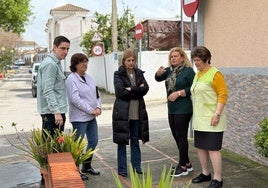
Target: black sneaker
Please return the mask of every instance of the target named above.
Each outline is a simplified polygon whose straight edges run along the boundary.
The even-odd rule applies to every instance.
[[[207,188],[219,188],[223,186],[223,180],[221,181],[219,181],[215,179],[213,179]]]
[[[187,165],[186,166],[188,172],[192,172],[193,170],[193,168],[191,164]],[[177,168],[174,166],[172,166],[172,170],[175,170]]]
[[[192,172],[193,170],[193,168],[191,164],[187,165],[186,164],[187,170],[188,172]]]
[[[178,177],[188,175],[187,167],[186,169],[181,168],[183,167],[178,166],[173,173],[172,175],[171,173],[171,176]]]

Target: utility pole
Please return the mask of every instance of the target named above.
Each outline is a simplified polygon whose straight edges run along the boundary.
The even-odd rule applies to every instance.
[[[183,50],[184,46],[184,30],[183,15],[183,1],[181,1],[181,47]]]
[[[112,48],[113,52],[119,51],[118,50],[118,42],[117,40],[118,36],[117,21],[117,4],[116,0],[112,0]]]

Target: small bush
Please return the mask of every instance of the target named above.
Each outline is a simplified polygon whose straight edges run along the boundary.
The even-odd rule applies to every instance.
[[[254,143],[258,151],[258,153],[265,157],[268,157],[268,118],[264,118],[260,123],[259,121],[260,130],[256,133],[254,137],[255,139],[255,143]]]
[[[152,181],[153,183],[152,177],[153,179],[151,172],[150,167],[148,164],[146,175],[143,173],[142,177],[140,178],[138,174],[133,169],[131,163],[129,166],[130,173],[131,187],[134,188],[152,188],[153,186]],[[172,174],[172,169],[171,166],[168,172],[166,169],[166,168],[165,166],[161,174],[161,177],[159,181],[158,188],[172,188],[173,184],[173,181],[174,177],[170,175]],[[117,188],[123,188],[123,186],[117,174],[113,173],[112,172]]]

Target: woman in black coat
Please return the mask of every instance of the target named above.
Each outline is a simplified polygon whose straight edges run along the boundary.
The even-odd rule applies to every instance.
[[[124,51],[122,60],[122,64],[117,71],[114,72],[114,82],[115,94],[116,98],[114,103],[113,112],[112,119],[113,117],[113,142],[118,144],[117,154],[118,170],[118,174],[125,177],[127,176],[127,164],[126,145],[128,145],[130,139],[130,147],[131,163],[133,168],[137,173],[142,174],[141,163],[141,153],[139,143],[139,139],[144,143],[149,142],[149,132],[148,117],[145,103],[143,97],[148,93],[149,87],[144,77],[144,72],[136,67],[136,57],[135,53],[132,49],[128,49]]]

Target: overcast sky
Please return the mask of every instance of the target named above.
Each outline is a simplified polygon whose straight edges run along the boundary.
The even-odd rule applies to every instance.
[[[52,9],[69,3],[70,4],[88,9],[90,11],[89,16],[96,12],[103,14],[111,13],[111,8],[112,0],[31,0],[31,4],[33,8],[34,18],[26,28],[26,32],[22,35],[24,40],[29,41],[36,41],[37,44],[42,47],[47,47],[46,40],[47,42],[45,31],[44,32],[47,21],[50,17],[50,10]],[[180,0],[117,0],[117,4],[118,14],[121,15],[123,11],[123,7],[127,7],[130,8],[135,17],[152,18],[170,19],[180,15]]]

